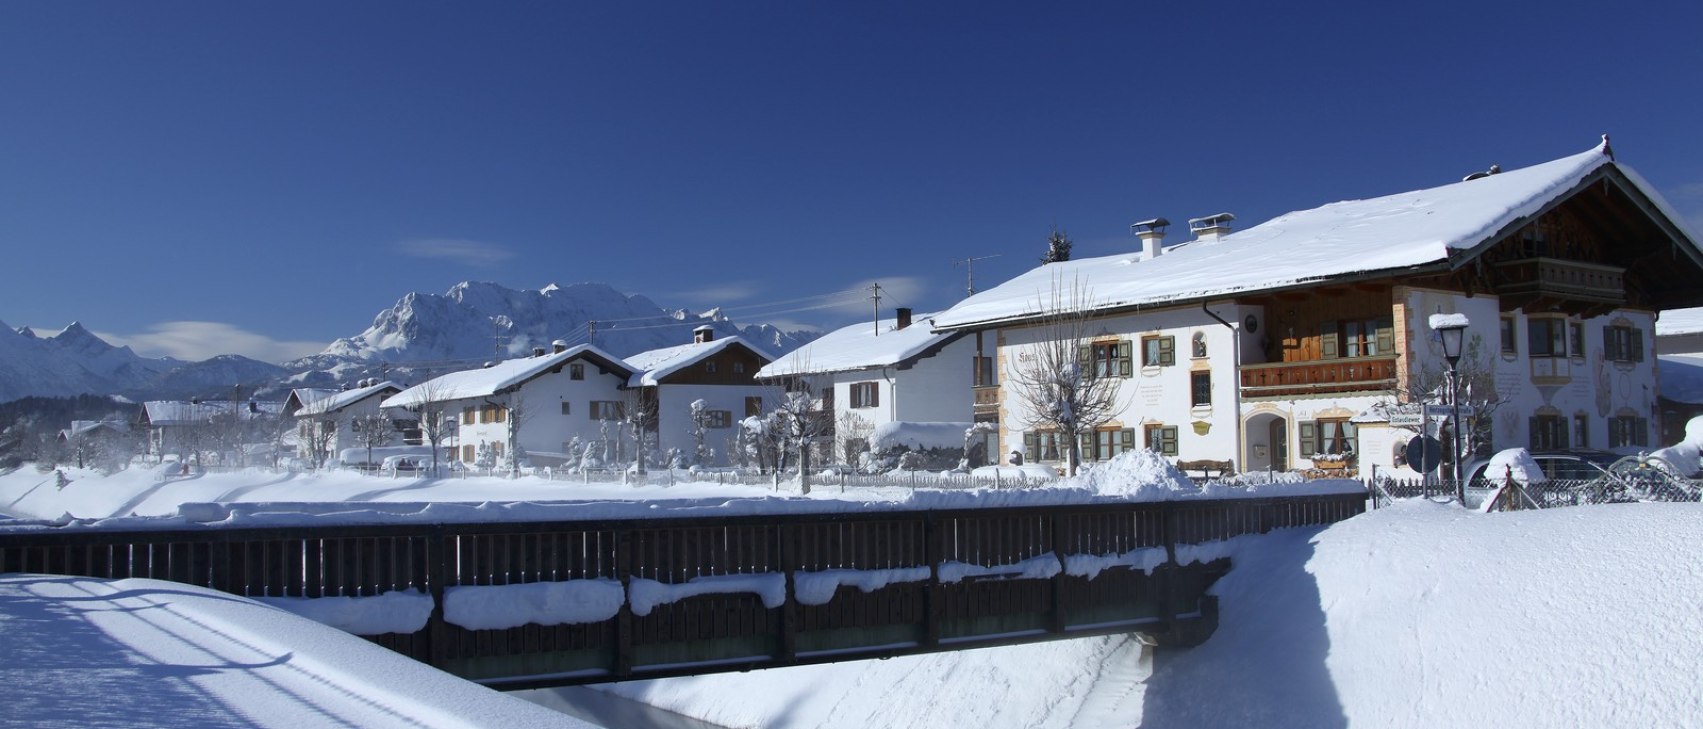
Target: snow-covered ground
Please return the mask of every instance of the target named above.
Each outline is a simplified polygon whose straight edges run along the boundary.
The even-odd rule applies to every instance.
[[[1228,547],[1236,566],[1217,586],[1222,612],[1219,632],[1199,648],[1153,655],[1132,637],[1120,636],[746,673],[638,682],[603,687],[609,691],[727,726],[1235,727],[1248,726],[1696,726],[1703,711],[1703,534],[1703,504],[1635,504],[1482,515],[1421,500],[1324,527],[1240,538]],[[461,720],[432,708],[461,696],[433,681],[483,691],[266,606],[177,586],[8,576],[0,584],[0,636],[11,647],[0,667],[1,724],[95,723],[125,705],[147,703],[127,725],[272,725],[274,713],[299,726],[365,722],[335,712],[369,711],[379,725],[401,715],[429,727]],[[344,475],[290,478],[237,473],[162,483],[143,471],[106,478],[81,472],[60,492],[49,475],[26,469],[0,476],[0,509],[32,517],[176,514],[179,501],[309,502],[317,499],[395,502],[680,498],[701,505],[772,499],[765,488],[696,484],[651,489],[488,479],[431,483]],[[404,678],[378,686],[273,676],[328,675],[351,664]],[[467,726],[527,725],[533,714],[490,715]],[[1181,484],[1125,485],[1126,494],[1175,491]],[[322,715],[289,714],[291,704],[336,707]],[[915,500],[913,495],[863,493],[845,498]],[[135,649],[106,655],[92,649],[116,643]],[[103,695],[78,703],[87,685]],[[1129,472],[1165,477],[1137,463]]]

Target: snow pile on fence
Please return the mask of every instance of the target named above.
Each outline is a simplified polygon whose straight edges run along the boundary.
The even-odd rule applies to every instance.
[[[453,586],[445,589],[444,616],[446,621],[470,630],[514,628],[531,623],[545,625],[596,623],[614,617],[626,600],[624,589],[619,581],[604,579],[580,579],[563,581],[491,586]]]
[[[386,592],[375,596],[355,597],[351,596],[301,597],[257,597],[253,599],[319,623],[358,635],[379,635],[387,633],[415,633],[426,626],[433,607],[432,597],[416,589]]]
[[[1125,496],[1140,500],[1164,500],[1185,495],[1199,495],[1203,490],[1160,454],[1147,449],[1139,449],[1119,454],[1106,462],[1095,466],[1076,476],[1064,480],[1060,485],[1086,488],[1100,494]]]
[[[1547,477],[1528,451],[1523,448],[1512,448],[1497,452],[1491,459],[1485,470],[1485,478],[1497,484],[1510,477],[1518,483],[1525,485],[1546,483]]]

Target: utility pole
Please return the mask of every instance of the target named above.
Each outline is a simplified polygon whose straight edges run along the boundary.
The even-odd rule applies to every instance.
[[[973,274],[973,262],[975,261],[998,257],[1003,254],[994,254],[990,255],[977,257],[968,257],[964,259],[954,259],[953,264],[955,266],[961,263],[966,267],[967,275],[967,294],[972,296],[975,292]]]
[[[505,336],[502,331],[502,325],[501,320],[493,318],[493,323],[494,335],[493,333],[494,347],[494,358],[499,361],[503,359],[503,348]]]
[[[586,322],[587,330],[587,343],[595,347],[596,321],[594,320],[589,320]]]
[[[880,318],[879,314],[880,284],[877,282],[872,285],[873,317],[875,329],[875,335],[879,337],[879,324]]]

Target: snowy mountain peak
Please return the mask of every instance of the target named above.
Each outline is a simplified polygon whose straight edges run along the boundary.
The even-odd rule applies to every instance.
[[[540,289],[540,294],[548,295],[559,290],[560,288],[557,284],[552,283]]]
[[[18,328],[15,333],[29,339],[39,339],[38,335],[34,332],[32,328],[26,325]],[[3,328],[3,322],[0,322],[0,328]]]

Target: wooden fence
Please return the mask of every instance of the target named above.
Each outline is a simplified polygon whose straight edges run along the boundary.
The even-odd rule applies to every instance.
[[[368,597],[405,589],[430,595],[433,608],[423,630],[366,637],[370,640],[453,673],[507,689],[677,675],[895,655],[1119,632],[1146,632],[1164,643],[1187,645],[1203,640],[1216,625],[1216,602],[1204,590],[1230,567],[1227,559],[1179,565],[1176,548],[1281,528],[1332,523],[1365,510],[1365,493],[1321,496],[918,511],[477,524],[398,524],[225,528],[214,525],[170,531],[116,531],[82,528],[0,530],[0,572],[33,572],[109,578],[153,578],[199,585],[250,597]],[[445,619],[446,589],[574,581],[616,581],[630,599],[611,617],[593,622],[474,630]],[[672,586],[739,577],[773,580],[785,590],[777,606],[754,591],[716,591],[664,602],[639,615],[630,598],[639,579]],[[819,605],[798,600],[797,581],[851,574]],[[1097,572],[1070,568],[1073,559],[1146,554],[1155,567],[1109,566]],[[886,576],[888,584],[864,591],[857,577]]]

